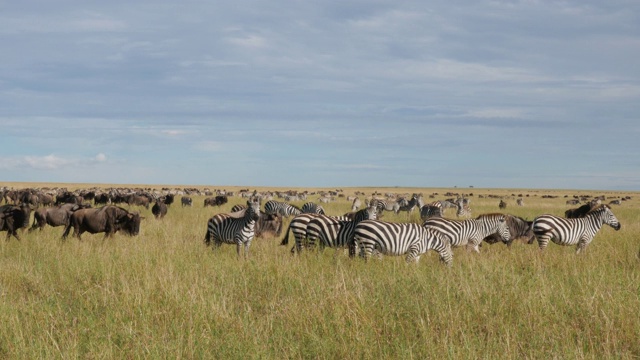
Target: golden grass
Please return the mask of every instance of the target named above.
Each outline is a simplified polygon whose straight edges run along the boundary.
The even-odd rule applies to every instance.
[[[456,248],[452,267],[442,266],[435,254],[425,254],[418,265],[406,264],[400,256],[366,262],[348,259],[345,250],[328,249],[291,257],[289,247],[278,246],[280,238],[254,239],[249,260],[238,260],[234,246],[223,246],[215,252],[203,245],[207,219],[217,212],[226,212],[243,199],[233,197],[222,208],[203,208],[203,197],[194,197],[193,209],[172,205],[166,218],[157,222],[145,208],[131,208],[146,215],[139,236],[131,238],[119,234],[104,241],[101,235],[84,234],[82,242],[72,238],[61,242],[62,228],[47,227],[42,232],[24,233],[22,241],[0,241],[0,358],[442,358],[614,358],[631,359],[640,357],[640,245],[638,241],[640,213],[637,198],[612,208],[623,225],[619,233],[605,226],[584,253],[576,257],[574,249],[551,244],[541,255],[536,247],[516,242],[510,250],[501,244],[483,246],[479,255]],[[343,190],[347,193],[358,191],[439,193],[438,200],[448,191],[474,193],[471,205],[474,215],[498,211],[498,199],[478,198],[478,194],[527,194],[524,207],[516,207],[512,197],[505,212],[531,219],[542,213],[562,214],[566,208],[564,194],[639,195],[634,193],[557,190],[364,188]],[[330,214],[342,214],[351,208],[345,199],[324,206]],[[384,216],[387,221],[420,221],[416,213]],[[542,199],[543,194],[561,195],[556,199]],[[208,187],[234,190],[240,187]]]

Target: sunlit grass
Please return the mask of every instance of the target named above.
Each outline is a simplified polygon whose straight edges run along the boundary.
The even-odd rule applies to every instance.
[[[234,247],[226,244],[214,251],[203,243],[208,218],[246,200],[234,197],[220,208],[202,207],[204,197],[194,197],[193,208],[181,208],[178,196],[164,220],[158,221],[145,208],[130,208],[146,216],[137,238],[120,235],[104,240],[101,234],[59,240],[63,229],[47,227],[42,232],[24,233],[22,241],[0,241],[0,358],[451,358],[640,358],[640,256],[638,199],[612,208],[623,225],[619,232],[605,226],[583,254],[575,256],[575,249],[552,244],[541,254],[535,246],[517,242],[509,249],[502,244],[484,245],[479,255],[455,248],[452,267],[442,266],[435,254],[425,254],[418,265],[406,264],[401,256],[366,262],[349,259],[345,250],[328,249],[291,257],[288,246],[279,246],[280,238],[254,239],[248,260],[238,260]],[[505,212],[530,219],[543,213],[561,215],[568,207],[563,196],[584,191],[526,191],[525,207],[517,207],[512,197]],[[512,190],[449,189],[475,193],[470,204],[474,215],[498,211],[498,198],[477,198],[480,193],[510,195]],[[337,215],[350,211],[351,203],[343,198],[323,206],[328,213]],[[385,221],[421,221],[416,213],[384,214]],[[444,189],[387,189],[396,192],[412,192],[439,193],[436,199],[444,199]],[[561,194],[557,199],[541,199],[540,194]]]

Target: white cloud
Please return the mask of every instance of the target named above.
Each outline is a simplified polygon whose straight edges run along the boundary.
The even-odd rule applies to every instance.
[[[99,162],[105,162],[107,159],[106,155],[104,153],[100,153],[96,155],[95,160]]]
[[[214,141],[203,141],[196,144],[195,147],[196,150],[203,151],[214,152],[219,151],[222,149],[223,145],[222,143]]]

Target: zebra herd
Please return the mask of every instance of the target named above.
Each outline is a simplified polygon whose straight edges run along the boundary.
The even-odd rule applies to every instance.
[[[452,247],[464,246],[478,253],[482,241],[494,242],[501,241],[509,245],[514,238],[530,233],[528,244],[537,239],[540,251],[544,250],[550,241],[560,245],[576,245],[578,254],[584,250],[605,223],[616,230],[620,229],[621,225],[608,205],[598,205],[582,218],[568,219],[547,214],[538,216],[531,222],[506,214],[483,214],[474,219],[448,219],[442,216],[442,208],[452,206],[443,202],[436,202],[422,206],[423,224],[386,222],[378,219],[384,210],[397,212],[400,207],[379,201],[371,201],[366,208],[341,216],[327,216],[321,206],[309,202],[300,208],[287,203],[270,200],[264,205],[264,213],[286,217],[293,216],[281,245],[289,243],[289,232],[293,233],[295,244],[291,249],[291,253],[299,253],[304,249],[319,246],[323,248],[348,248],[349,256],[354,257],[357,253],[366,260],[373,255],[405,255],[406,262],[418,262],[421,255],[430,250],[435,250],[446,265],[452,262]],[[259,202],[248,200],[246,206],[236,206],[231,214],[218,214],[209,219],[205,239],[207,245],[213,243],[216,248],[223,243],[236,244],[238,256],[244,246],[244,254],[248,257],[249,247],[254,236],[254,225],[261,213]],[[460,198],[456,205],[457,213],[464,212],[467,206]],[[404,207],[415,207],[418,199],[414,197]]]

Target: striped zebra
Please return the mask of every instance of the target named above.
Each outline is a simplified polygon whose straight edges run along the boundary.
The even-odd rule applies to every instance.
[[[375,220],[377,217],[377,208],[373,206],[357,211],[352,220],[346,220],[341,217],[330,217],[322,215],[317,216],[310,220],[307,226],[307,231],[306,236],[308,240],[308,246],[313,249],[317,241],[323,247],[339,248],[344,247],[348,247],[350,257],[355,256],[356,250],[353,238],[355,226],[363,220]],[[302,243],[296,243],[296,248],[299,252],[302,248]]]
[[[435,217],[442,217],[443,215],[443,210],[441,206],[434,205],[430,204],[429,204],[422,206],[420,209],[420,216],[423,221],[427,220],[428,218]]]
[[[312,202],[307,202],[302,206],[301,211],[303,213],[308,213],[325,214],[325,212],[322,206],[314,203]]]
[[[287,218],[292,215],[298,215],[302,213],[301,209],[293,205],[291,205],[285,202],[279,202],[274,200],[266,201],[264,208],[264,212],[269,215],[279,215]]]
[[[476,219],[454,220],[443,218],[431,218],[426,220],[423,224],[423,226],[439,231],[449,239],[452,246],[457,247],[466,245],[469,250],[472,249],[479,254],[479,246],[483,239],[491,234],[498,233],[505,243],[510,240],[510,233],[504,216],[480,216]]]
[[[524,206],[524,203],[522,198],[518,198],[516,201],[517,206]]]
[[[520,217],[519,217],[508,214],[493,213],[495,214],[484,214],[479,216],[478,218],[483,217],[497,217],[504,216],[510,235],[510,239],[506,243],[499,234],[495,233],[488,236],[483,239],[486,243],[493,244],[499,242],[505,242],[508,247],[510,247],[514,240],[522,237],[526,243],[530,243],[534,237],[532,229],[532,221],[528,221]]]
[[[381,254],[398,256],[406,255],[405,260],[408,262],[418,262],[422,254],[429,250],[433,250],[439,253],[441,260],[447,265],[451,263],[452,259],[451,245],[441,234],[429,228],[413,223],[393,223],[374,220],[365,220],[356,225],[354,233],[354,241],[359,245],[360,251],[360,256],[367,260],[375,251]]]
[[[248,257],[249,248],[255,234],[254,228],[256,222],[260,216],[260,203],[247,201],[247,209],[238,212],[227,214],[217,214],[210,218],[207,225],[207,232],[205,236],[205,243],[208,247],[213,241],[214,249],[218,247],[223,243],[236,244],[238,256],[241,254],[241,247],[244,247],[245,257]]]
[[[559,245],[569,246],[576,245],[576,254],[578,254],[588,246],[604,223],[619,231],[621,225],[608,205],[601,205],[593,209],[582,218],[568,219],[546,214],[536,217],[533,222],[533,231],[541,251],[545,249],[550,240]]]
[[[418,200],[418,196],[417,194],[413,194],[411,199],[405,204],[400,204],[400,205],[396,214],[400,212],[401,211],[405,211],[409,214],[413,212],[414,208],[416,208],[419,204]]]
[[[230,211],[232,213],[236,212],[241,211],[247,208],[247,206],[246,205],[238,204],[232,207]]]
[[[361,206],[362,205],[361,200],[357,197],[356,196],[353,200],[351,210],[353,212],[358,211]]]
[[[465,203],[465,199],[461,198],[459,198],[456,202],[457,209],[456,214],[457,218],[470,218],[471,216],[471,210],[467,203]]]
[[[374,199],[373,198],[370,202],[369,206],[373,206],[377,207],[377,212],[379,215],[379,217],[381,217],[384,211],[392,211],[396,214],[397,214],[400,208],[400,204],[396,201],[392,200]]]

